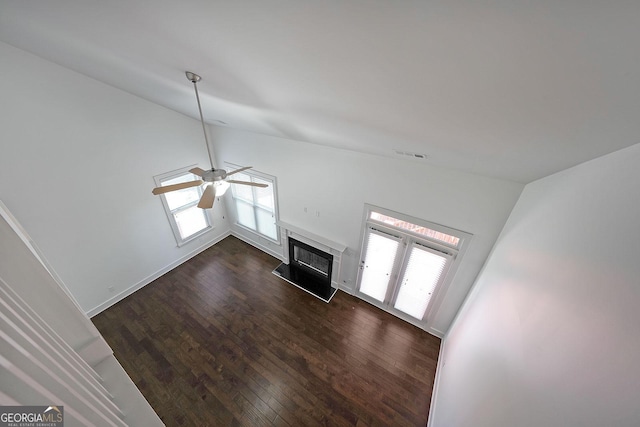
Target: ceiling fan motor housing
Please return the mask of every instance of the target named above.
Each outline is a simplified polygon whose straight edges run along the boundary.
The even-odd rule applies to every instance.
[[[211,169],[213,170],[208,170],[203,173],[201,178],[206,182],[214,182],[224,180],[227,176],[227,174],[225,170],[221,169]]]

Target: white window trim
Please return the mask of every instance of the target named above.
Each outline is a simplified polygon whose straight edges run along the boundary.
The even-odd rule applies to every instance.
[[[274,212],[276,227],[276,240],[270,237],[262,234],[237,222],[238,215],[235,200],[236,200],[232,189],[229,193],[232,200],[230,204],[232,207],[234,215],[234,225],[258,237],[279,245],[281,244],[281,235],[280,228],[277,224],[279,220],[278,192],[277,177],[256,170],[252,168],[241,172],[241,173],[271,182],[273,191],[274,201]],[[241,168],[243,166],[228,162],[224,162],[226,170],[229,171]],[[252,207],[264,209],[259,206],[251,204]],[[239,200],[247,202],[243,199],[239,198]]]
[[[204,215],[207,226],[202,230],[191,235],[184,239],[182,238],[173,214],[174,214],[169,207],[164,194],[160,194],[160,198],[172,231],[178,247],[181,247],[209,232],[214,229],[210,216],[207,210],[203,210]],[[191,172],[188,171],[198,165],[193,164],[193,165],[188,166],[158,175],[154,176],[154,180],[157,187],[162,185],[162,181],[178,177]],[[177,211],[186,209],[191,207],[197,205],[198,201],[196,201],[176,210]],[[201,196],[202,194],[202,189],[198,189]],[[194,176],[194,180],[199,177]]]

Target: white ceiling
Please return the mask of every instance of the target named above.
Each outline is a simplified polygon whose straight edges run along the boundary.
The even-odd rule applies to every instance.
[[[640,141],[640,1],[601,0],[495,1],[269,0],[243,1],[181,0],[77,0],[31,1],[0,0],[0,40],[192,117],[198,118],[193,88],[183,75],[189,69],[203,76],[199,86],[206,121],[215,125],[219,119],[233,128],[393,157],[393,148],[429,154],[428,163],[521,182],[527,182]]]

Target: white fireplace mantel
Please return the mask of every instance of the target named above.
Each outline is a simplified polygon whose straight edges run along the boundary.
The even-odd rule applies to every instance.
[[[276,221],[278,226],[285,230],[285,234],[289,235],[296,234],[307,239],[311,239],[313,242],[318,243],[327,247],[341,254],[347,249],[346,245],[338,243],[302,229],[291,224],[281,221]]]

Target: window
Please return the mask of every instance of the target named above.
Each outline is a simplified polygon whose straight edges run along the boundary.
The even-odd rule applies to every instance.
[[[198,202],[202,194],[202,186],[197,186],[175,191],[161,194],[161,199],[177,242],[179,247],[180,246],[198,237],[212,228],[210,222],[209,217],[206,211],[197,207]],[[157,186],[163,186],[196,180],[200,178],[187,171],[196,165],[193,165],[188,167],[154,177]]]
[[[236,212],[236,220],[237,224],[273,241],[279,242],[279,231],[277,226],[276,181],[275,177],[258,172],[254,170],[248,170],[233,175],[233,180],[265,184],[269,186],[264,188],[246,185],[234,184],[231,185],[234,204]]]
[[[376,207],[366,206],[362,250],[357,292],[360,297],[417,325],[425,325],[437,294],[458,265],[463,246],[470,240],[470,234]]]
[[[457,248],[460,242],[460,238],[438,231],[422,226],[373,211],[370,212],[369,219],[379,221],[390,226],[403,229],[413,233],[419,234],[428,238],[435,239],[442,243],[445,243],[455,248]]]

